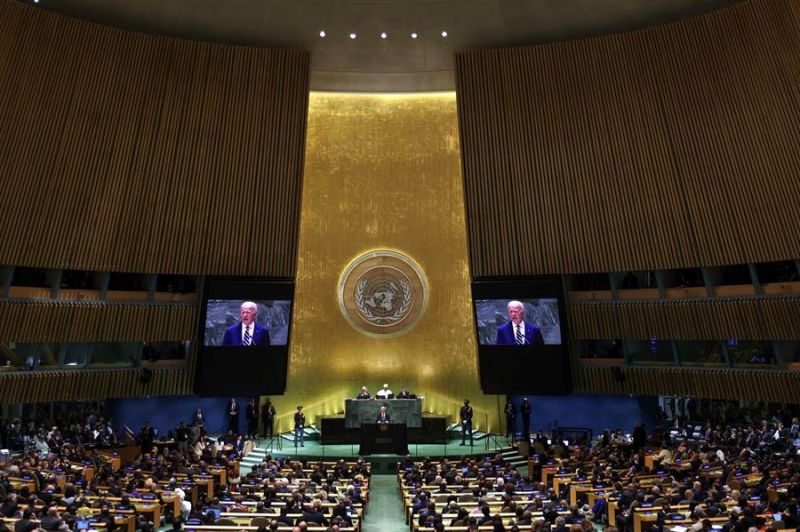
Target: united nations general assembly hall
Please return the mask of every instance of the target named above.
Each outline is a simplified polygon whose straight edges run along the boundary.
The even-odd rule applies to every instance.
[[[772,532],[800,525],[800,0],[112,0],[0,0],[0,532],[65,531],[136,532]]]

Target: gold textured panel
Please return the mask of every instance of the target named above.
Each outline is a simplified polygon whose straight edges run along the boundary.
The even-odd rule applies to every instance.
[[[287,395],[273,399],[278,409],[280,429],[288,429],[295,406],[302,403],[310,420],[342,411],[345,397],[354,395],[362,384],[374,391],[386,381],[396,393],[405,384],[411,391],[425,396],[422,410],[449,415],[454,422],[464,397],[472,399],[477,429],[497,429],[500,407],[497,397],[481,394],[477,371],[477,352],[472,313],[455,93],[396,95],[316,93],[310,94],[294,317]],[[395,250],[409,256],[422,268],[429,283],[429,303],[424,315],[413,329],[399,337],[383,339],[362,334],[349,325],[340,311],[337,298],[337,282],[345,269],[356,256],[377,249]]]

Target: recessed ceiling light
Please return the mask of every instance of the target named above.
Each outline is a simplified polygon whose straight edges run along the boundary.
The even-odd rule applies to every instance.
[[[322,39],[323,38],[326,36],[326,32],[323,30],[322,29],[319,33],[319,35]]]
[[[446,31],[442,31],[441,34],[442,37],[445,38],[448,36],[448,32]]]
[[[380,35],[381,39],[386,39],[388,37],[387,33],[383,32]]]
[[[411,34],[411,38],[414,39],[415,39],[419,36],[418,35],[416,32],[412,32]]]
[[[351,38],[349,39],[356,39],[357,36],[356,33],[350,33],[349,37]]]

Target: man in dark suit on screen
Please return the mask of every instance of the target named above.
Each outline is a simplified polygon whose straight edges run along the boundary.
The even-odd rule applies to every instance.
[[[497,330],[496,345],[544,345],[544,340],[540,329],[532,323],[525,321],[525,310],[522,302],[514,300],[508,303],[507,308],[510,321],[500,326]]]
[[[241,321],[225,330],[222,342],[222,346],[263,346],[270,345],[270,341],[268,328],[262,324],[256,323],[256,318],[258,309],[256,304],[250,301],[246,301],[241,305],[240,312]]]

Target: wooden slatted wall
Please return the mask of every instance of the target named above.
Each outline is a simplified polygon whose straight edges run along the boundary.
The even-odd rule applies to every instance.
[[[8,300],[0,300],[0,341],[27,342],[100,342],[181,341],[191,340],[196,335],[197,306],[191,304],[159,304],[51,301],[39,302]]]
[[[0,404],[8,404],[68,400],[72,401],[153,395],[177,395],[191,393],[192,388],[188,370],[179,368],[152,370],[150,383],[141,383],[142,371],[133,369],[125,370],[48,371],[8,374],[0,376]]]
[[[662,395],[678,395],[720,399],[734,399],[783,403],[796,403],[800,392],[800,372],[774,372],[759,370],[704,369],[676,368],[643,368],[629,367],[619,368],[624,379],[620,381],[610,367],[583,367],[573,382],[575,391],[579,393],[632,394],[645,396]]]
[[[91,270],[197,274],[227,274],[293,277],[295,269],[309,73],[308,52],[230,46],[152,36],[74,20],[12,0],[0,0],[0,200],[0,264]]]
[[[456,55],[456,73],[472,276],[488,276],[619,271],[746,263],[797,258],[800,247],[797,213],[800,196],[800,27],[797,0],[751,0],[707,15],[642,31],[548,45],[463,53]]]
[[[0,0],[0,209],[0,264],[99,271],[293,277],[295,272],[310,55],[305,52],[230,46],[158,37],[106,27],[64,17],[12,0]],[[195,336],[197,305],[9,300],[0,303],[0,341],[41,342],[184,340]],[[153,369],[151,383],[141,385],[139,370],[48,371],[0,375],[0,403],[191,393],[192,358],[189,368]]]
[[[738,338],[752,340],[800,340],[800,299],[791,297],[777,298],[755,299],[725,299],[705,301],[630,302],[571,304],[568,309],[571,336],[575,339],[607,339],[611,338],[632,339],[660,338],[685,340]]]

